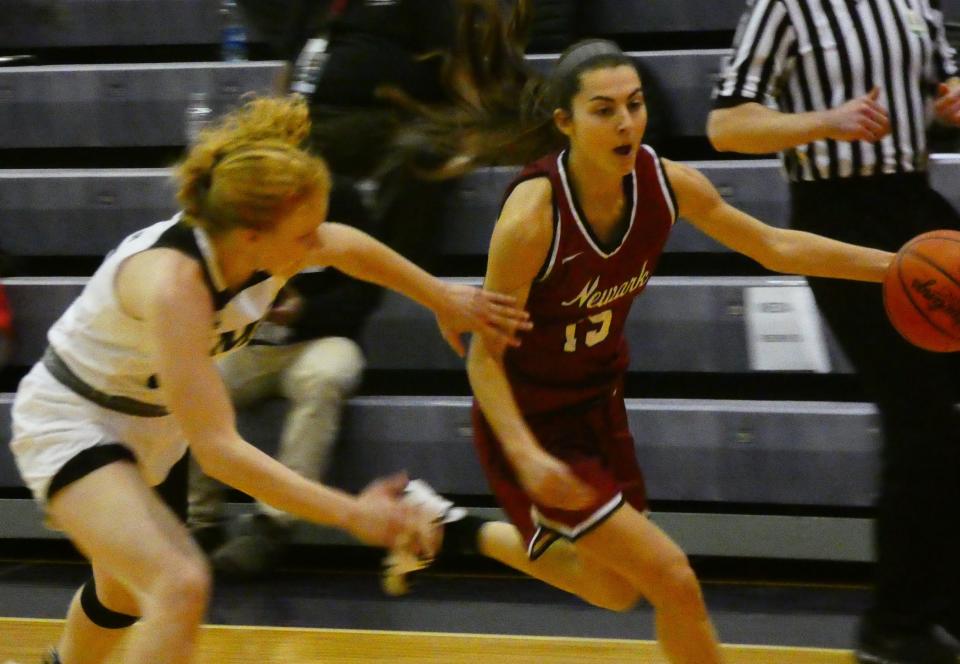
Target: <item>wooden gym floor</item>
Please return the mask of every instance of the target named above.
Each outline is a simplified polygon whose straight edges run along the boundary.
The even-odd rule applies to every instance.
[[[380,591],[375,567],[364,563],[339,568],[289,565],[260,580],[217,579],[207,625],[203,632],[197,664],[283,664],[376,662],[456,664],[623,663],[663,664],[654,644],[652,612],[645,605],[624,613],[605,612],[533,580],[495,570],[472,571],[442,570],[420,581],[410,596],[389,599]],[[750,582],[704,578],[704,589],[709,609],[725,646],[729,664],[854,664],[850,648],[858,616],[868,599],[865,587],[818,583]],[[0,560],[0,664],[38,664],[45,648],[56,640],[68,600],[89,572],[79,561]]]
[[[348,664],[364,662],[403,663],[474,664],[482,654],[482,661],[500,664],[522,664],[540,662],[560,664],[609,664],[627,662],[664,663],[653,642],[636,640],[457,634],[414,632],[225,626],[208,626],[203,629],[197,664],[304,664],[318,662],[329,664]],[[60,620],[15,619],[0,618],[0,643],[4,643],[5,664],[34,662],[45,646],[55,641],[61,626]],[[724,648],[729,664],[848,664],[854,661],[850,653],[837,650],[729,645]]]

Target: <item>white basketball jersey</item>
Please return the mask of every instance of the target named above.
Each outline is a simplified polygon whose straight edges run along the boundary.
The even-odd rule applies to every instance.
[[[179,214],[170,220],[155,224],[130,235],[108,256],[92,277],[80,295],[49,331],[48,339],[53,349],[80,379],[103,393],[131,398],[150,404],[163,405],[158,382],[154,348],[144,322],[130,317],[120,307],[114,287],[117,270],[124,260],[145,250],[162,247],[175,249],[197,259],[201,264],[215,307],[214,327],[210,335],[210,355],[215,356],[230,352],[246,344],[274,301],[285,280],[264,272],[257,272],[241,287],[234,291],[228,289],[218,268],[212,244],[205,232],[182,223]]]

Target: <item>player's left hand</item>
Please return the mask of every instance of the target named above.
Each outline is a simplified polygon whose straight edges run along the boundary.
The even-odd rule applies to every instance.
[[[517,301],[514,297],[461,284],[444,282],[444,292],[441,306],[436,309],[436,316],[441,332],[448,343],[460,357],[464,357],[466,351],[461,335],[466,332],[474,332],[480,334],[492,347],[520,345],[519,333],[533,328],[528,312],[515,306]]]
[[[956,81],[952,79],[949,83],[940,83],[938,89],[938,95],[934,103],[934,108],[937,115],[942,122],[955,126],[960,126],[960,81]]]

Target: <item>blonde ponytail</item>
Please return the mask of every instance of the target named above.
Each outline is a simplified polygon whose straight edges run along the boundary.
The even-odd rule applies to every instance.
[[[255,98],[202,132],[197,143],[174,171],[180,184],[177,197],[184,211],[187,222],[214,234],[239,227],[268,230],[287,212],[315,192],[329,193],[330,174],[322,159],[305,152],[299,147],[309,133],[310,124],[307,106],[301,98]]]

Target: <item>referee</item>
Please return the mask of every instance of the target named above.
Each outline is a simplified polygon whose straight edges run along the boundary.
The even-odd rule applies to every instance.
[[[960,215],[927,183],[927,131],[935,116],[943,123],[960,126],[960,86],[953,50],[945,40],[943,18],[929,0],[752,0],[742,18],[731,55],[718,82],[707,132],[716,149],[756,154],[780,151],[790,185],[792,226],[849,242],[894,251],[918,233],[940,228],[960,229]],[[836,280],[808,279],[820,309],[857,371],[867,393],[879,406],[883,432],[882,463],[875,535],[877,563],[873,600],[860,625],[856,655],[861,664],[957,664],[958,643],[948,635],[960,636],[960,417],[952,406],[960,401],[960,367],[955,357],[925,352],[903,342],[885,319],[880,290],[876,286]]]

